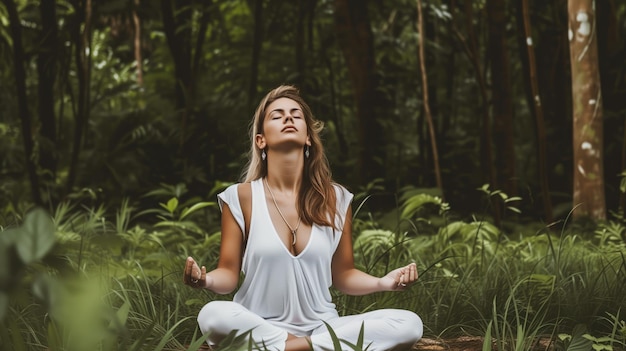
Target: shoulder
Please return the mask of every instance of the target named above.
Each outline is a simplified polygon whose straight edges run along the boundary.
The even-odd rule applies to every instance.
[[[252,186],[250,182],[246,182],[244,183],[240,183],[236,184],[237,186],[237,190],[240,201],[241,202],[249,202],[252,196]]]
[[[344,211],[348,208],[351,203],[353,198],[353,194],[346,188],[342,185],[337,183],[332,183],[335,190],[337,207],[340,211]]]
[[[228,186],[223,190],[217,194],[218,199],[221,201],[228,203],[231,198],[238,193],[238,187],[239,183],[235,183]]]
[[[346,187],[338,183],[334,183],[333,181],[332,185],[339,200],[340,197],[352,197],[353,195]]]
[[[239,202],[244,202],[251,199],[252,189],[250,181],[243,183],[235,183],[230,185],[217,195],[220,202],[230,204],[236,199],[238,203]]]

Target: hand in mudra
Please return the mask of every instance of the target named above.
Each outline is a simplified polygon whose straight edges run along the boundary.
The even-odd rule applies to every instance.
[[[191,286],[195,288],[202,287],[206,287],[207,283],[206,266],[199,266],[192,257],[188,257],[186,261],[183,277],[184,284]]]
[[[381,283],[384,289],[388,291],[392,291],[403,290],[409,287],[413,283],[417,280],[418,276],[416,265],[414,262],[409,265],[402,267],[393,270],[383,277],[381,279]]]

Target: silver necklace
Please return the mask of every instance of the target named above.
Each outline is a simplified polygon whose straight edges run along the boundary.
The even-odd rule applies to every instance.
[[[292,228],[285,218],[277,204],[276,200],[271,188],[268,183],[267,178],[264,178],[265,183],[269,191],[275,206],[280,216],[291,232],[292,234],[293,239],[292,246],[295,247],[296,241],[296,234],[299,227],[301,223],[301,217],[299,216],[297,225],[294,230],[294,228]]]

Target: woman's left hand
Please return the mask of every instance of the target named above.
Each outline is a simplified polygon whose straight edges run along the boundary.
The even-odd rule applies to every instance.
[[[395,269],[380,279],[380,283],[385,291],[392,291],[405,290],[417,280],[418,276],[416,265],[414,262],[409,265]]]

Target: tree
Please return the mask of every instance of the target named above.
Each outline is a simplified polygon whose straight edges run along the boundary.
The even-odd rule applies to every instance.
[[[30,113],[28,105],[26,90],[26,72],[24,66],[25,57],[22,42],[22,34],[20,21],[15,3],[11,0],[3,0],[8,14],[11,36],[13,43],[13,59],[15,82],[18,103],[18,107],[22,130],[22,135],[24,147],[25,161],[26,169],[30,182],[32,200],[37,204],[42,204],[42,200],[37,172],[37,166],[33,159],[34,144],[33,139],[33,131]]]
[[[534,45],[530,20],[528,0],[522,0],[518,5],[518,26],[521,27],[522,36],[521,45],[525,50],[526,54],[522,56],[522,62],[526,63],[524,71],[526,71],[525,79],[527,87],[528,104],[531,106],[531,112],[534,116],[536,132],[537,132],[537,164],[539,180],[543,203],[544,220],[548,223],[552,223],[553,219],[553,213],[548,176],[547,161],[547,143],[546,132],[543,109],[537,73]]]
[[[78,97],[77,106],[75,110],[75,119],[73,140],[69,172],[67,183],[67,191],[71,192],[77,177],[79,157],[83,142],[83,136],[88,123],[90,112],[90,94],[92,54],[91,46],[92,42],[92,4],[91,0],[73,0],[72,2],[75,12],[72,25],[72,38],[74,45],[75,62],[78,81],[77,89]]]
[[[441,193],[442,198],[444,198],[444,192],[441,175],[439,160],[439,154],[437,146],[436,136],[434,124],[430,108],[429,96],[428,91],[429,91],[425,59],[424,50],[425,40],[422,9],[422,5],[421,0],[417,0],[418,23],[417,24],[419,35],[419,42],[418,53],[420,65],[420,70],[422,78],[423,104],[429,130],[429,134],[431,143],[433,160],[435,171],[435,175],[437,187]]]
[[[373,39],[366,1],[358,0],[334,0],[335,24],[339,44],[344,56],[353,90],[357,119],[359,123],[359,138],[360,150],[358,158],[357,174],[361,182],[365,180],[371,180],[384,177],[385,144],[383,127],[378,119],[383,117],[378,115],[376,111],[385,111],[387,106],[386,100],[377,90],[376,66]]]
[[[41,167],[50,183],[54,183],[56,176],[57,161],[55,153],[57,137],[56,134],[56,124],[54,107],[55,95],[54,88],[55,84],[57,60],[56,54],[57,38],[56,0],[49,1],[41,1],[39,5],[41,21],[41,35],[39,50],[37,60],[38,82],[38,107],[40,128],[42,137],[39,141],[39,154]]]
[[[255,0],[254,2],[253,15],[254,21],[253,40],[251,57],[249,89],[248,90],[248,108],[252,110],[256,99],[259,70],[259,65],[262,46],[264,38],[263,21],[263,0]]]
[[[516,159],[514,147],[512,93],[508,51],[506,45],[506,8],[504,0],[488,0],[486,5],[488,18],[488,53],[491,65],[491,92],[494,147],[496,152],[494,161],[498,175],[498,184],[509,195],[517,195],[515,163]]]
[[[596,17],[594,0],[568,0],[570,59],[572,82],[574,175],[573,202],[576,209],[573,215],[578,218],[583,217],[589,217],[593,219],[606,219],[603,161],[603,126],[602,99],[598,60],[598,47],[596,37]]]

